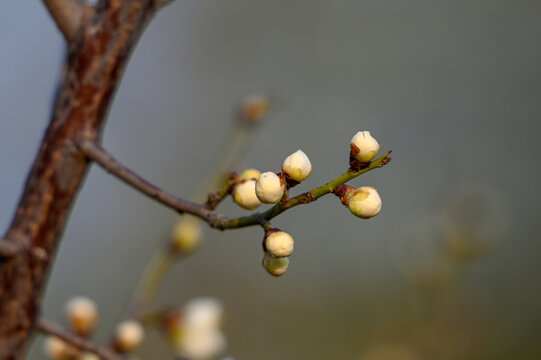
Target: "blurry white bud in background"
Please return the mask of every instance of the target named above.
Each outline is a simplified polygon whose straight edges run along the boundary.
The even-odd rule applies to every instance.
[[[75,296],[67,301],[64,307],[64,314],[71,328],[79,334],[86,336],[95,328],[98,320],[98,312],[96,304],[92,299],[82,296]]]
[[[194,250],[198,247],[202,240],[203,234],[200,222],[194,218],[182,217],[174,226],[172,230],[171,238],[173,246],[179,251],[184,252],[190,252]]]
[[[210,297],[201,297],[190,300],[184,307],[181,312],[181,328],[173,340],[177,349],[178,354],[194,360],[203,360],[213,358],[225,350],[226,344],[226,339],[220,328],[222,323],[223,315],[223,308],[221,304],[217,299]]]
[[[118,324],[115,330],[115,344],[117,348],[123,352],[133,352],[140,346],[144,339],[145,335],[144,329],[140,323],[132,320],[128,320]]]
[[[69,346],[62,340],[57,337],[53,336],[49,336],[44,340],[43,348],[45,355],[49,358],[53,360],[62,360],[70,358],[70,353]]]
[[[240,113],[240,118],[244,121],[248,123],[257,123],[265,116],[268,111],[270,107],[270,102],[267,97],[262,95],[253,94],[245,97],[241,102],[239,111]]]

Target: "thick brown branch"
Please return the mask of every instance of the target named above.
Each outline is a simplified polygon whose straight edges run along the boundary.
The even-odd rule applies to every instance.
[[[63,340],[67,343],[83,351],[93,353],[97,355],[103,360],[125,360],[122,356],[110,349],[98,346],[91,341],[76,334],[68,332],[53,324],[45,320],[42,319],[37,322],[37,330],[45,334],[52,335],[57,337]]]
[[[43,1],[60,30],[68,42],[72,42],[78,30],[80,29],[82,22],[84,10],[85,6],[76,0],[43,0]]]
[[[87,169],[87,160],[74,145],[75,139],[81,136],[91,139],[98,139],[104,125],[106,115],[129,55],[145,26],[156,10],[154,0],[103,0],[98,3],[95,13],[76,34],[71,43],[64,80],[56,98],[52,118],[26,182],[24,190],[9,230],[4,237],[21,247],[20,254],[0,263],[0,360],[24,359],[28,342],[39,314],[42,294],[52,262],[70,211]],[[63,22],[72,14],[61,6],[64,2],[50,2],[51,12]]]

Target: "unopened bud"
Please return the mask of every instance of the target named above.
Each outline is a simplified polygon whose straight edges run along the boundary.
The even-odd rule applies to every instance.
[[[123,352],[131,352],[137,349],[141,344],[144,339],[144,330],[141,324],[137,321],[129,320],[121,323],[116,327],[115,334],[115,343],[117,348]]]
[[[376,155],[380,151],[380,146],[376,139],[371,136],[369,131],[360,131],[351,139],[350,144],[351,151],[355,158],[362,163],[367,163],[371,161]]]
[[[267,113],[270,106],[270,102],[268,98],[264,96],[260,95],[249,95],[244,98],[241,103],[240,108],[240,116],[242,120],[248,123],[256,123]]]
[[[275,203],[279,202],[283,195],[285,190],[285,186],[284,182],[281,177],[272,172],[264,172],[259,178],[256,183],[255,188],[256,194],[259,199],[262,203],[268,204]]]
[[[298,150],[298,151],[288,156],[284,161],[282,166],[282,170],[287,177],[297,182],[301,182],[305,180],[310,174],[312,170],[312,166],[310,161],[306,154],[302,150]]]
[[[234,201],[240,206],[248,210],[252,210],[258,207],[261,203],[256,194],[255,188],[256,184],[256,180],[251,179],[240,183],[236,184],[234,188],[232,193]]]
[[[274,257],[280,258],[289,256],[293,253],[294,245],[294,241],[292,237],[288,233],[281,231],[271,231],[266,234],[265,241],[265,248],[268,253]]]
[[[372,187],[364,186],[359,188],[350,190],[345,194],[345,202],[351,213],[360,218],[367,219],[377,215],[381,209],[382,202],[377,190]]]
[[[203,235],[200,223],[196,220],[191,218],[182,218],[177,222],[173,228],[171,238],[172,243],[176,250],[181,252],[186,253],[190,252],[194,250],[198,247],[202,240]]]
[[[70,358],[70,350],[68,345],[62,340],[57,337],[53,336],[48,336],[45,340],[43,344],[43,348],[45,355],[49,358],[53,360],[62,360]]]
[[[79,334],[86,336],[90,334],[97,324],[98,316],[97,306],[93,300],[89,298],[81,296],[76,296],[67,301],[64,308],[65,317],[66,317],[72,329]]]
[[[266,252],[263,259],[263,265],[267,272],[272,275],[278,277],[284,274],[288,268],[289,262],[289,257],[276,258]]]
[[[242,180],[256,180],[260,177],[261,173],[258,170],[254,169],[248,169],[239,174],[239,179]]]
[[[96,354],[87,352],[88,353],[84,353],[78,360],[100,360],[100,357],[97,355]]]

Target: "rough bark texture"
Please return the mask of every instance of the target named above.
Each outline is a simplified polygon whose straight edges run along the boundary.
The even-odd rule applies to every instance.
[[[70,46],[65,77],[55,102],[52,118],[28,178],[19,204],[5,240],[23,248],[19,255],[6,259],[0,259],[0,360],[25,358],[26,349],[40,311],[41,298],[49,271],[72,205],[89,163],[74,145],[74,139],[83,136],[89,139],[98,140],[115,90],[119,82],[128,56],[149,19],[154,14],[156,6],[154,0],[110,0],[99,2],[92,17],[84,23]]]

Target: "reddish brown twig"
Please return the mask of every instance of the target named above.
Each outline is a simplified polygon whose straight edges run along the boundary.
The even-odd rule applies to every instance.
[[[103,360],[125,360],[125,358],[119,354],[108,348],[98,346],[91,341],[76,334],[65,331],[58,326],[46,320],[42,319],[38,321],[36,326],[37,330],[45,334],[56,336],[71,345],[86,352],[90,352],[96,354]]]

